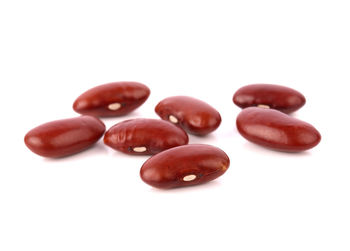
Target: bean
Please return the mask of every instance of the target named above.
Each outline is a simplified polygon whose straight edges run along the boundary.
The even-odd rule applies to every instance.
[[[77,112],[81,114],[103,117],[121,116],[126,114],[134,110],[141,105],[146,101],[150,94],[150,89],[143,84],[135,82],[115,82],[97,86],[88,90],[79,96],[75,101],[73,105],[73,109]]]
[[[133,119],[124,121],[117,124],[110,128],[106,133],[104,137],[104,143],[114,149],[125,153],[137,155],[149,155],[155,154],[170,148],[186,144],[188,143],[188,134],[180,128],[168,122],[158,119],[140,119]]]
[[[29,131],[25,136],[24,140],[26,145],[32,152],[45,157],[61,157],[73,154],[81,151],[93,145],[103,134],[105,130],[105,125],[97,118],[90,116],[82,116],[78,117],[53,121],[43,124]]]
[[[146,183],[154,187],[166,189],[168,188],[181,187],[201,184],[215,179],[225,173],[229,166],[230,161],[228,156],[220,149],[214,146],[199,144],[194,144],[190,145],[180,146],[162,152],[153,156],[146,161],[141,168],[140,173],[141,179]]]
[[[163,119],[171,122],[179,126],[189,133],[199,135],[205,135],[217,129],[221,122],[221,117],[218,111],[216,110],[208,104],[200,100],[191,97],[185,96],[172,96],[174,97],[169,97],[159,102],[155,109],[156,113]]]
[[[278,110],[285,113],[290,113],[296,111],[304,105],[306,101],[304,96],[299,92],[295,90],[288,87],[278,85],[266,84],[251,84],[243,87],[236,91],[233,97],[233,102],[238,106],[242,108],[254,106],[259,106],[265,108],[270,108]]]
[[[309,149],[317,145],[321,139],[321,135],[312,125],[292,117],[276,110],[259,108],[257,107],[251,107],[242,110],[239,114],[236,121],[237,128],[239,132],[243,137],[252,142],[272,149],[289,152],[297,152]]]

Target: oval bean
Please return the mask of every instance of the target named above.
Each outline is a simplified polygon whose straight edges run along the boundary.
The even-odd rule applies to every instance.
[[[304,96],[299,92],[295,90],[288,87],[278,85],[266,84],[251,84],[243,87],[236,91],[233,97],[233,101],[238,107],[244,108],[254,106],[259,106],[265,108],[270,108],[278,110],[285,113],[290,113],[295,111],[301,108],[305,104],[306,100]]]
[[[81,114],[90,115],[101,117],[106,117],[119,116],[124,115],[134,110],[140,106],[146,101],[150,94],[150,89],[143,84],[135,82],[114,82],[94,87],[88,90],[79,96],[75,101],[73,105],[73,109],[77,112]]]
[[[143,119],[133,119],[124,121],[117,124],[110,128],[106,133],[104,137],[104,143],[114,149],[125,153],[137,155],[144,155],[155,154],[170,148],[186,144],[188,143],[188,134],[180,128],[168,122],[158,119]]]
[[[193,134],[200,135],[205,135],[213,131],[218,128],[221,122],[221,117],[218,111],[216,110],[208,104],[200,100],[191,97],[185,96],[172,96],[174,97],[169,97],[159,102],[155,109],[156,113],[163,119],[171,122],[181,127],[188,132]]]
[[[263,146],[282,151],[293,152],[303,151],[311,148],[317,145],[321,139],[320,133],[311,125],[305,122],[292,117],[276,110],[259,108],[260,107],[251,107],[242,110],[239,114],[236,121],[236,125],[239,132],[243,137],[252,142]]]
[[[80,116],[80,117],[58,120],[43,124],[29,131],[25,136],[24,140],[26,145],[32,152],[45,157],[61,157],[73,154],[81,151],[93,145],[103,134],[105,130],[105,125],[97,118],[90,116]]]
[[[146,183],[154,187],[167,189],[168,188],[181,187],[200,184],[213,180],[225,173],[229,166],[230,162],[229,157],[220,149],[214,146],[198,144],[192,144],[190,145],[180,146],[162,152],[152,157],[145,162],[141,168],[140,173],[141,179]]]

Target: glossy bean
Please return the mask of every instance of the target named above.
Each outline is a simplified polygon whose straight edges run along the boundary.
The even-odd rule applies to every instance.
[[[205,135],[213,131],[218,128],[221,122],[221,117],[218,111],[216,110],[208,104],[200,100],[191,97],[185,96],[172,96],[174,97],[169,97],[159,102],[155,109],[156,113],[163,119],[171,122],[181,127],[188,132],[192,134],[201,135]]]
[[[137,155],[152,155],[173,147],[188,144],[188,134],[180,128],[166,121],[158,119],[143,119],[133,119],[124,121],[117,124],[110,128],[106,133],[104,137],[104,143],[114,149],[125,153]]]
[[[81,151],[93,145],[103,134],[105,130],[105,125],[97,118],[90,116],[80,116],[80,117],[58,120],[43,124],[29,131],[25,136],[24,140],[26,145],[32,152],[45,157],[61,157],[73,154]]]
[[[229,166],[229,157],[220,149],[214,146],[198,144],[193,144],[191,145],[180,146],[162,152],[152,157],[145,162],[141,168],[140,173],[141,179],[146,183],[154,187],[167,189],[168,188],[181,187],[201,184],[215,179],[225,173]]]
[[[291,152],[297,152],[309,149],[317,145],[321,139],[320,133],[311,125],[305,122],[292,117],[276,110],[255,107],[251,107],[242,110],[239,114],[236,121],[237,129],[242,136],[248,140],[254,143],[277,150]]]
[[[135,82],[115,82],[97,86],[88,90],[79,96],[75,101],[73,105],[73,109],[77,112],[81,114],[90,115],[101,117],[106,117],[119,116],[124,115],[134,110],[140,106],[146,101],[150,94],[150,89],[143,84]]]
[[[251,84],[243,87],[236,91],[233,97],[233,102],[238,106],[242,108],[250,107],[255,106],[260,106],[266,108],[270,108],[278,110],[285,113],[290,113],[296,111],[304,105],[306,101],[304,96],[299,92],[295,90],[288,87],[278,85],[266,84]]]

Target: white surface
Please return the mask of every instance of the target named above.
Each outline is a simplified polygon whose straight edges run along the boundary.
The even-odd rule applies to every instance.
[[[350,250],[350,229],[349,110],[348,93],[350,61],[349,12],[348,1],[149,1],[0,1],[0,71],[2,119],[1,128],[0,207],[0,250],[233,250]],[[143,183],[139,177],[139,169],[147,157],[135,157],[116,152],[104,146],[101,140],[94,148],[71,157],[55,160],[41,158],[28,150],[23,143],[23,137],[28,130],[47,121],[76,116],[71,107],[76,97],[89,88],[104,83],[121,80],[139,81],[149,86],[152,92],[148,101],[138,110],[123,118],[103,119],[108,127],[127,118],[142,117],[158,118],[153,110],[158,101],[171,95],[188,95],[204,100],[219,110],[224,120],[218,130],[204,138],[190,136],[190,143],[208,143],[222,148],[230,157],[231,165],[226,174],[215,181],[201,186],[165,191],[154,189]],[[307,98],[306,106],[293,115],[314,125],[323,135],[322,141],[315,149],[299,154],[290,154],[271,151],[249,143],[240,136],[235,127],[235,118],[240,110],[232,102],[232,95],[239,87],[251,83],[272,83],[286,85],[302,92]]]

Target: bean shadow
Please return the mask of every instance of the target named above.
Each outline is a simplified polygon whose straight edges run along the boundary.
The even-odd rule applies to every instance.
[[[116,150],[110,149],[114,152],[111,153],[111,155],[116,158],[121,158],[125,159],[129,158],[141,160],[145,161],[154,155],[136,155],[124,153]]]
[[[204,191],[209,190],[214,188],[218,188],[223,185],[222,184],[220,181],[221,180],[214,180],[209,182],[201,184],[189,186],[172,188],[170,189],[162,189],[151,187],[150,190],[152,192],[161,194],[164,193],[170,194],[181,193],[186,193],[199,191]]]
[[[217,137],[214,133],[211,133],[211,134],[200,136],[198,135],[188,134],[189,138],[189,144],[210,144],[210,142],[212,142],[216,141]]]
[[[48,163],[55,162],[62,162],[67,161],[78,160],[84,158],[88,158],[92,156],[103,155],[107,155],[108,151],[107,147],[105,146],[101,140],[100,141],[96,143],[92,146],[80,152],[70,155],[57,158],[43,158],[43,161]]]
[[[100,120],[102,120],[106,125],[108,131],[108,127],[112,126],[120,122],[131,119],[139,118],[143,118],[143,116],[139,111],[135,110],[127,114],[122,116],[110,117],[101,117]]]
[[[243,147],[249,151],[255,152],[263,154],[267,154],[273,156],[273,155],[276,156],[277,155],[287,157],[296,157],[294,156],[303,157],[307,157],[312,155],[312,153],[308,151],[294,152],[290,152],[280,151],[270,148],[261,146],[247,141],[248,142],[244,142]]]

